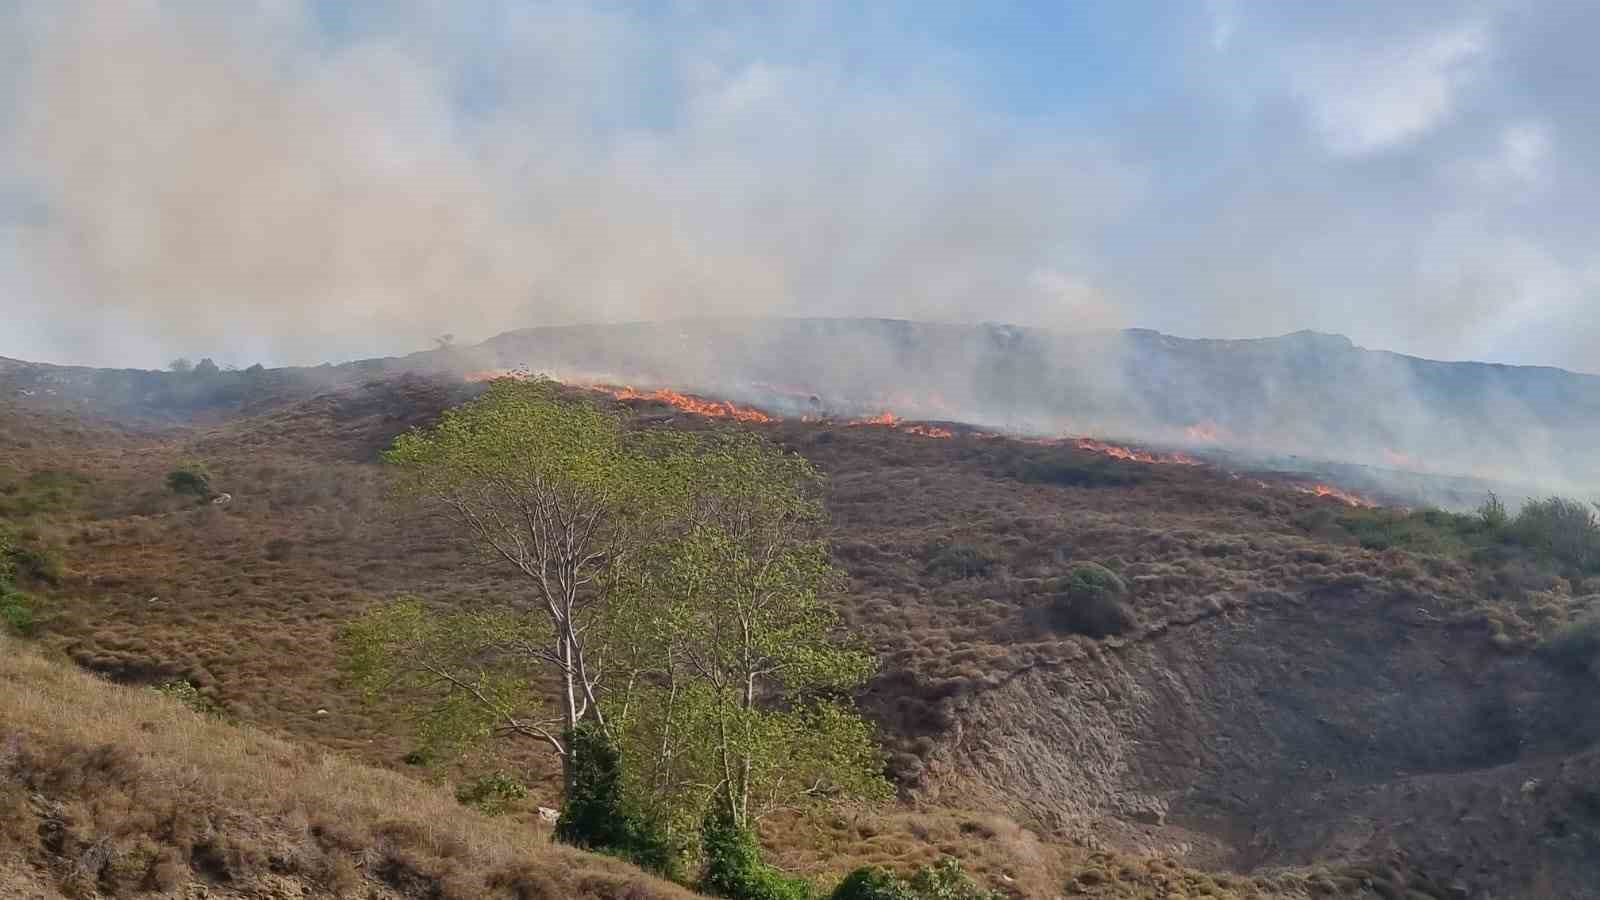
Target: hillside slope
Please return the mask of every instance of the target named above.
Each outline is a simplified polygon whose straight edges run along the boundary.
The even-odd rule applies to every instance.
[[[273,898],[349,895],[389,898],[456,897],[688,898],[688,893],[612,860],[547,843],[521,826],[480,816],[434,786],[198,714],[151,691],[110,685],[0,636],[0,867],[0,896],[17,897],[127,896],[152,890],[186,896]]]
[[[1473,519],[1358,509],[1284,485],[1204,466],[1136,464],[1070,445],[794,419],[751,426],[827,471],[836,558],[849,576],[844,615],[878,650],[884,669],[859,700],[881,726],[904,802],[897,810],[770,823],[768,845],[782,865],[827,878],[862,860],[907,867],[952,852],[992,884],[1028,898],[1083,888],[1089,895],[1143,897],[1190,877],[1183,864],[1248,873],[1221,877],[1238,896],[1594,897],[1600,880],[1600,801],[1595,800],[1595,671],[1550,665],[1540,649],[1552,635],[1600,609],[1600,580],[1555,572],[1503,545],[1468,545]],[[242,412],[154,426],[25,406],[0,406],[0,515],[24,515],[35,538],[61,547],[66,573],[34,588],[48,599],[39,639],[84,666],[131,685],[183,678],[230,715],[380,764],[399,766],[413,744],[403,724],[359,703],[337,676],[336,628],[378,599],[409,590],[442,604],[489,604],[513,595],[518,585],[465,551],[445,530],[385,505],[375,448],[473,390],[461,380],[392,375],[300,396],[249,397]],[[1130,620],[1110,636],[1076,633],[1051,619],[1063,579],[1083,562],[1101,563],[1126,582]],[[199,505],[166,492],[163,475],[185,459],[204,462],[232,503]],[[643,398],[622,403],[639,427],[708,428],[709,421]],[[542,803],[553,797],[551,760],[540,754],[511,755]]]

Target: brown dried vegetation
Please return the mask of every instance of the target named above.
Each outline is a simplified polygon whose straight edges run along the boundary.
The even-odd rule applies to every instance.
[[[1352,597],[1375,597],[1453,643],[1522,655],[1597,607],[1596,588],[1513,555],[1485,562],[1447,548],[1380,545],[1343,523],[1348,511],[1337,502],[1199,467],[1148,466],[1084,451],[963,434],[937,440],[899,430],[780,422],[751,426],[810,458],[828,474],[836,558],[849,575],[845,616],[879,650],[883,671],[860,700],[881,725],[907,805],[895,810],[769,823],[764,835],[783,866],[833,876],[863,861],[908,869],[946,853],[963,858],[994,887],[1022,896],[1447,896],[1400,862],[1395,877],[1312,869],[1249,877],[1197,875],[1137,834],[1112,831],[1098,845],[1014,795],[998,780],[977,794],[952,773],[954,748],[983,698],[1030,679],[1093,670],[1196,629],[1313,609],[1330,618]],[[360,703],[337,675],[336,628],[377,599],[408,590],[451,605],[481,603],[508,595],[515,583],[473,566],[443,528],[387,506],[375,453],[397,433],[464,397],[472,388],[408,375],[318,393],[246,398],[243,413],[207,424],[154,426],[97,421],[31,408],[0,408],[0,500],[26,496],[28,527],[63,551],[68,569],[58,585],[45,587],[44,644],[92,671],[134,686],[186,679],[230,718],[295,736],[319,751],[272,743],[313,773],[322,748],[397,767],[412,748],[402,724]],[[1103,565],[1126,586],[1106,627],[1064,627],[1060,612],[1075,568]],[[381,875],[366,847],[411,846],[403,829],[328,840],[345,850],[307,858],[307,876],[333,886]],[[152,838],[151,879],[213,865],[271,872],[270,854]],[[233,502],[218,506],[174,496],[161,484],[164,473],[185,460],[201,460]],[[62,760],[109,783],[144,777],[93,756],[112,739],[95,735],[85,719],[80,744],[60,744]],[[553,801],[555,767],[534,753],[492,763],[520,767],[538,804]],[[647,401],[631,401],[641,427],[710,427],[708,422]],[[327,835],[344,822],[373,828],[398,814],[373,798],[374,805],[327,818]],[[533,877],[543,863],[495,855],[493,871]],[[159,823],[112,837],[113,845],[141,859],[139,836],[168,827]],[[1230,865],[1242,862],[1196,836],[1194,858]],[[470,760],[433,776],[458,779],[492,764]],[[43,784],[53,777],[30,748],[27,776]],[[413,872],[453,859],[439,844]],[[237,810],[212,793],[208,816]],[[526,808],[495,829],[530,824]],[[79,832],[104,839],[92,815]],[[990,809],[975,818],[959,807]]]

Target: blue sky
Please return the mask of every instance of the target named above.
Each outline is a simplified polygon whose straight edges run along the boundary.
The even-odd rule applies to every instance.
[[[446,330],[471,339],[530,324],[710,314],[885,315],[960,321],[1006,321],[1065,329],[1148,326],[1188,336],[1248,337],[1314,328],[1399,352],[1600,370],[1600,255],[1589,236],[1600,193],[1600,134],[1590,97],[1600,72],[1588,40],[1600,30],[1600,7],[1580,1],[1420,0],[1403,4],[1200,0],[1164,3],[637,3],[66,0],[0,0],[0,314],[0,355],[107,364],[158,365],[175,354],[284,363],[410,351]]]

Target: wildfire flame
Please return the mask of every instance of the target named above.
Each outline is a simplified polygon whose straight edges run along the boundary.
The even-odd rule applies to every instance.
[[[1377,503],[1356,493],[1351,492],[1323,483],[1318,483],[1310,485],[1296,485],[1292,488],[1298,492],[1335,499],[1352,507],[1368,508],[1377,507]]]
[[[618,387],[594,384],[593,389],[605,392],[619,400],[643,400],[664,402],[678,409],[698,415],[716,418],[728,418],[743,422],[766,423],[776,422],[777,418],[752,407],[739,406],[728,401],[706,399],[663,388],[651,391],[640,391],[628,386]]]
[[[953,430],[940,426],[918,423],[908,424],[900,417],[887,410],[877,415],[854,419],[847,422],[846,426],[885,426],[905,433],[938,439],[946,439],[954,437]]]
[[[1185,431],[1187,438],[1191,441],[1199,443],[1215,443],[1221,438],[1221,428],[1216,423],[1209,421],[1203,421],[1187,427]]]
[[[1078,449],[1099,453],[1119,459],[1150,464],[1166,464],[1192,466],[1201,465],[1200,461],[1181,453],[1158,453],[1146,450],[1126,447],[1090,438],[1072,438],[1072,445]]]

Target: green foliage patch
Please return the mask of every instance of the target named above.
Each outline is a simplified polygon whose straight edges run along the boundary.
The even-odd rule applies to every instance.
[[[0,518],[23,519],[33,516],[64,511],[76,506],[87,492],[92,483],[89,477],[80,473],[62,470],[46,469],[32,472],[21,478],[0,476]]]
[[[457,786],[455,796],[458,801],[487,815],[493,816],[502,814],[512,805],[527,798],[529,793],[526,785],[512,774],[502,771],[497,771],[481,775]]]
[[[935,863],[920,868],[907,880],[884,868],[872,866],[859,868],[848,874],[829,896],[829,900],[1002,900],[1004,894],[986,889],[966,874],[959,860],[946,856]]]
[[[171,679],[150,688],[156,693],[174,700],[195,712],[203,715],[218,716],[222,715],[222,710],[211,697],[204,693],[194,684],[186,679]]]
[[[616,856],[668,878],[680,879],[682,875],[682,854],[659,825],[641,814],[624,794],[622,758],[619,750],[600,728],[586,721],[567,734],[574,772],[571,790],[562,805],[554,837],[568,844]]]
[[[1453,513],[1436,509],[1352,509],[1339,514],[1334,523],[1368,550],[1398,549],[1421,554],[1498,565],[1519,558],[1575,579],[1600,573],[1600,506],[1559,496],[1528,501],[1514,517],[1499,499],[1491,494],[1474,514]],[[1317,524],[1308,520],[1300,524],[1311,529]]]
[[[211,475],[203,464],[191,462],[169,471],[165,479],[166,487],[175,494],[193,496],[203,498],[211,496]]]
[[[1081,563],[1073,567],[1061,583],[1052,605],[1051,613],[1056,627],[1073,634],[1080,634],[1097,639],[1126,633],[1138,626],[1137,616],[1124,600],[1128,590],[1122,579],[1110,570],[1096,563]]]
[[[32,636],[37,629],[39,599],[17,587],[13,581],[20,570],[24,572],[38,565],[35,555],[21,545],[15,532],[4,522],[0,520],[0,627],[13,634],[24,637]]]
[[[705,867],[697,889],[712,896],[738,900],[809,900],[814,889],[808,880],[787,874],[762,861],[759,843],[751,829],[739,825],[723,810],[714,805],[706,816],[702,830],[702,848],[705,860]]]
[[[999,555],[986,547],[970,543],[942,539],[930,543],[924,550],[925,570],[928,575],[956,580],[987,577],[994,572],[1000,561]]]

